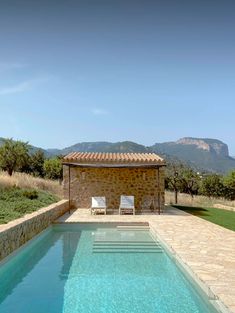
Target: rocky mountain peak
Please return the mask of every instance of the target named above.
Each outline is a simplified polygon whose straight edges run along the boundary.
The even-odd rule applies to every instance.
[[[230,156],[229,155],[228,147],[226,144],[219,140],[215,139],[200,138],[184,137],[175,142],[178,144],[189,145],[195,145],[198,149],[205,150],[209,152],[213,153],[219,156],[226,157]]]

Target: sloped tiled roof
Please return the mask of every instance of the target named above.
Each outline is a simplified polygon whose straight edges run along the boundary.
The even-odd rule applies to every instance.
[[[81,152],[72,152],[65,156],[62,163],[88,164],[113,164],[117,165],[124,164],[157,165],[165,165],[165,161],[155,153],[101,153]]]

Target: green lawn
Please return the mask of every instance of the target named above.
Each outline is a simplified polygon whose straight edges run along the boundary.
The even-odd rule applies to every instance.
[[[235,231],[235,212],[221,209],[213,208],[190,207],[185,206],[174,205],[174,208],[175,207],[186,212],[194,215],[221,226],[231,230]]]
[[[30,189],[22,189],[15,187],[10,187],[12,188],[0,189],[0,224],[8,223],[10,221],[23,216],[24,215],[32,212],[38,209],[49,205],[53,203],[58,201],[57,197],[47,192],[43,191],[36,190]]]

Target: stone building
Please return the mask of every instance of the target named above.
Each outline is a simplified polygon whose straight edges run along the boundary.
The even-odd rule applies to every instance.
[[[91,196],[105,196],[108,210],[113,212],[118,211],[121,195],[133,195],[135,198],[135,205],[137,213],[146,209],[155,210],[160,212],[164,205],[164,175],[165,161],[157,155],[153,153],[91,153],[73,152],[64,157],[63,162],[63,178],[64,194],[65,198],[70,200],[71,205],[80,208],[91,208]]]

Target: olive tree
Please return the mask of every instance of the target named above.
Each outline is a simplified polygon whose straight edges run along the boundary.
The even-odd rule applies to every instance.
[[[221,176],[217,174],[212,174],[205,176],[202,180],[199,192],[203,195],[209,197],[220,197],[224,195],[224,186],[223,181]]]
[[[227,176],[226,175],[224,179],[225,191],[225,197],[229,199],[230,200],[235,200],[235,170],[233,170]]]
[[[34,176],[44,177],[44,168],[45,156],[44,152],[40,149],[39,148],[31,157],[31,170]]]
[[[45,177],[51,179],[61,179],[62,177],[62,163],[60,159],[61,158],[51,158],[53,159],[48,159],[44,161],[44,169]]]
[[[165,179],[166,188],[170,190],[174,191],[175,199],[175,204],[179,203],[178,202],[178,193],[179,193],[181,189],[182,179],[182,172],[183,168],[184,168],[182,164],[173,163],[169,163],[169,164],[166,171],[166,181]]]
[[[181,192],[184,192],[191,195],[190,196],[192,197],[193,200],[193,196],[198,193],[199,188],[200,184],[200,178],[199,176],[193,169],[189,168],[184,168],[181,175],[181,182],[180,186],[181,188]]]
[[[13,173],[13,172],[24,166],[24,164],[26,164],[29,157],[29,151],[28,142],[16,141],[15,142],[12,138],[10,139],[4,139],[4,143],[3,144],[0,148],[0,168],[3,170],[7,171],[7,172],[11,177]]]

